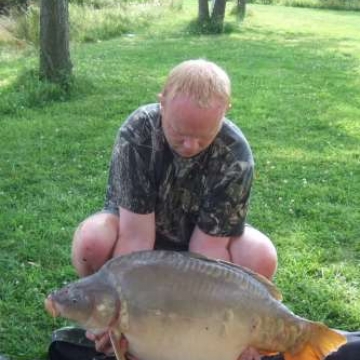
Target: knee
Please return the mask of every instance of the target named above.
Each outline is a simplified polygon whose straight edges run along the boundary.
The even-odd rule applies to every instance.
[[[229,250],[233,262],[246,267],[270,279],[272,279],[276,272],[277,268],[278,260],[276,248],[272,242],[267,236],[255,229],[251,228],[240,237],[232,239]]]
[[[80,276],[86,276],[98,270],[111,256],[113,248],[117,240],[118,228],[118,218],[111,214],[97,214],[83,221],[75,231],[72,247],[72,262]]]
[[[261,274],[269,279],[272,279],[276,273],[278,261],[277,252],[275,247],[269,238],[266,237],[262,243],[258,244],[256,251],[257,257],[255,254],[255,271]]]

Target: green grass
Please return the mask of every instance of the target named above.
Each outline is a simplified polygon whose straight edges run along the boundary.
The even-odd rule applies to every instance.
[[[155,101],[169,68],[185,59],[203,57],[216,61],[228,71],[233,81],[233,104],[229,116],[239,124],[252,144],[256,162],[256,175],[249,221],[269,235],[277,246],[279,254],[279,268],[275,281],[283,292],[285,303],[298,314],[339,328],[354,330],[360,328],[360,282],[358,274],[360,258],[359,226],[360,192],[360,13],[326,11],[254,5],[248,7],[248,16],[239,29],[232,18],[227,17],[228,25],[233,31],[221,36],[193,36],[188,33],[188,24],[196,16],[196,6],[185,3],[182,11],[151,24],[148,29],[108,41],[72,46],[72,57],[76,79],[70,98],[57,88],[37,83],[34,71],[38,62],[36,54],[18,52],[11,48],[0,47],[0,240],[0,352],[8,354],[12,359],[44,359],[52,330],[66,324],[58,319],[55,323],[43,310],[43,300],[51,290],[77,277],[70,263],[70,247],[73,230],[82,219],[101,208],[104,196],[109,158],[116,131],[126,116],[140,104]]]
[[[296,7],[319,8],[326,9],[345,10],[360,11],[360,0],[252,0],[251,3],[262,4],[267,4],[289,6]]]

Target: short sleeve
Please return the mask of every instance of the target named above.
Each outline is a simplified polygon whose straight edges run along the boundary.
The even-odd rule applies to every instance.
[[[215,236],[238,236],[243,234],[249,202],[254,170],[253,162],[241,161],[235,161],[227,166],[223,166],[221,171],[212,177],[205,191],[205,195],[202,203],[197,224],[205,233]]]
[[[154,211],[155,207],[156,193],[154,189],[154,183],[150,160],[151,154],[151,146],[143,140],[147,134],[141,134],[136,128],[124,126],[119,131],[112,155],[110,165],[105,208],[113,212],[120,206],[135,213],[144,214]]]

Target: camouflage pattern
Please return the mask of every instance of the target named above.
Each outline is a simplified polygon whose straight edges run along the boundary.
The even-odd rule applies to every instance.
[[[106,210],[117,213],[120,206],[133,212],[143,214],[155,212],[157,241],[177,245],[186,250],[195,225],[208,234],[216,236],[234,236],[241,235],[244,228],[253,176],[254,165],[252,153],[248,143],[240,129],[229,120],[225,118],[220,131],[211,145],[201,153],[191,158],[182,158],[170,149],[162,130],[159,104],[151,104],[141,107],[131,114],[119,130],[112,155],[105,206]]]

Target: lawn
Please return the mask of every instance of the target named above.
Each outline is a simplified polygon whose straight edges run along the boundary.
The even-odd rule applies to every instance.
[[[333,327],[351,330],[360,329],[360,229],[360,13],[254,5],[248,7],[248,15],[240,28],[228,15],[228,33],[216,36],[196,36],[189,33],[188,24],[196,15],[196,6],[189,0],[180,11],[151,25],[149,29],[106,41],[71,46],[77,87],[70,98],[50,102],[49,90],[37,85],[31,72],[37,67],[37,54],[0,47],[0,265],[0,351],[13,359],[44,359],[52,330],[67,323],[59,320],[54,321],[44,312],[43,301],[48,292],[77,277],[70,263],[70,247],[73,230],[81,220],[102,207],[111,148],[119,125],[140,104],[154,102],[169,69],[182,60],[203,57],[217,62],[227,70],[233,80],[233,102],[229,115],[243,130],[252,145],[256,162],[256,176],[248,221],[269,235],[276,245],[279,253],[279,268],[274,280],[283,293],[285,303],[299,315],[324,322]]]

